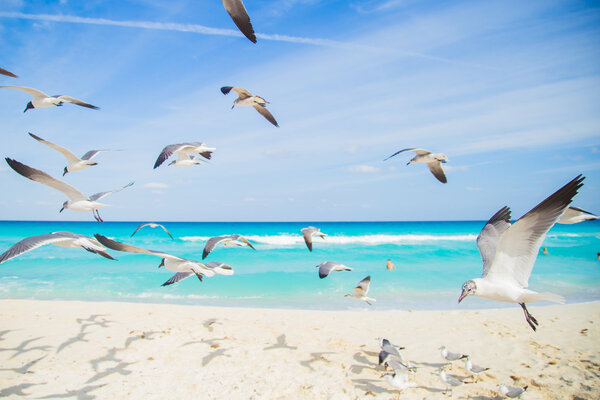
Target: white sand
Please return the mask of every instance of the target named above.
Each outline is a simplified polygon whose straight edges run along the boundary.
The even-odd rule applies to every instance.
[[[499,399],[496,384],[530,385],[523,399],[600,399],[600,302],[562,306],[528,307],[541,324],[536,333],[527,326],[520,307],[499,310],[453,311],[317,311],[254,309],[122,303],[2,300],[0,304],[0,397],[106,399],[343,399],[370,398],[431,399],[450,398]],[[400,394],[381,377],[383,370],[377,366],[378,337],[386,337],[396,344],[405,346],[404,357],[420,367],[412,379],[422,387],[409,389]],[[474,364],[491,367],[490,372],[481,375],[477,383],[459,387],[445,397],[436,371],[442,360],[438,348],[445,344],[450,350],[470,354]],[[446,370],[460,377],[466,377],[462,362],[457,362]]]

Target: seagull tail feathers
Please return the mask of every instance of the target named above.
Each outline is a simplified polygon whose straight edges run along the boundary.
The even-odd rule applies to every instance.
[[[564,297],[553,293],[547,292],[543,292],[545,293],[539,293],[534,296],[537,298],[533,301],[548,301],[561,304],[565,304],[565,302],[566,302]]]

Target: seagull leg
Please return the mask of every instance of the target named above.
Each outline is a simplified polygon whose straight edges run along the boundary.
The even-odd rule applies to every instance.
[[[95,210],[92,211],[92,213],[94,218],[97,222],[101,222],[98,220],[98,218],[95,213]]]
[[[537,325],[539,325],[537,320],[529,313],[525,305],[525,303],[519,303],[522,308],[524,312],[525,316],[527,322],[534,331],[536,331]]]
[[[104,222],[102,218],[100,217],[99,212],[97,209],[95,211],[98,218],[98,222]]]

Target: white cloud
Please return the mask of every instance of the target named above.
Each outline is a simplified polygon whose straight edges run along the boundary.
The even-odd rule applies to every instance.
[[[373,173],[377,173],[381,172],[381,169],[377,167],[372,166],[362,164],[364,165],[360,165],[348,167],[348,171],[350,172],[357,173],[368,173],[366,174]]]

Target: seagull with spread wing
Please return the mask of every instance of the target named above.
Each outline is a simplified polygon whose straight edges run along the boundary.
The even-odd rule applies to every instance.
[[[600,217],[582,209],[574,206],[569,206],[565,211],[558,220],[557,223],[562,224],[573,224],[591,220],[595,220],[600,218]]]
[[[235,234],[230,235],[226,235],[214,237],[210,238],[207,242],[203,251],[202,259],[205,259],[211,251],[215,248],[217,244],[221,244],[225,246],[247,246],[255,250],[256,250],[251,243],[251,242],[241,235]]]
[[[360,301],[363,301],[370,305],[373,305],[369,302],[375,302],[376,300],[367,296],[369,290],[370,284],[370,276],[367,277],[360,281],[356,287],[355,287],[353,292],[345,295],[345,297],[350,297]]]
[[[226,10],[236,25],[239,29],[251,42],[256,43],[256,38],[254,30],[249,17],[242,1],[243,0],[222,0],[224,6]]]
[[[182,166],[190,166],[198,164],[204,161],[199,158],[193,158],[189,156],[193,154],[198,154],[208,161],[212,158],[212,152],[217,148],[208,147],[205,143],[199,142],[188,142],[184,143],[174,144],[165,146],[159,155],[155,163],[154,170],[175,153],[177,154],[177,160],[171,162],[169,165]]]
[[[322,279],[326,277],[333,271],[351,271],[352,269],[342,264],[336,262],[330,261],[325,261],[327,262],[323,262],[316,266],[319,270],[318,269],[319,277]]]
[[[314,236],[318,236],[324,239],[327,234],[321,232],[320,229],[312,226],[309,226],[309,227],[301,229],[301,232],[303,236],[305,242],[310,252],[311,251],[312,253],[312,237]]]
[[[221,88],[221,92],[226,96],[232,89],[236,92],[238,96],[234,101],[232,109],[236,106],[251,106],[255,108],[261,115],[275,126],[279,127],[278,123],[273,116],[266,107],[266,104],[270,104],[263,98],[258,96],[254,96],[247,90],[242,88],[226,86]]]
[[[134,236],[136,232],[142,228],[147,226],[151,228],[155,228],[159,227],[162,228],[163,231],[168,234],[170,238],[174,240],[173,236],[170,233],[163,225],[152,222],[148,223],[143,223],[139,225],[131,235],[132,238]]]
[[[33,97],[33,99],[27,103],[25,112],[30,109],[57,106],[62,106],[66,102],[92,109],[98,109],[100,108],[92,105],[72,97],[63,95],[50,96],[36,89],[18,86],[0,86],[0,88],[6,88],[24,91]]]
[[[398,151],[385,159],[383,160],[385,161],[403,152],[408,151],[412,151],[417,154],[406,164],[408,165],[414,163],[426,163],[430,171],[439,181],[443,183],[447,183],[447,179],[441,165],[442,163],[446,163],[448,159],[446,155],[442,153],[438,153],[434,154],[429,151],[424,149],[412,148],[407,148]]]
[[[0,68],[0,74],[11,77],[16,78],[18,78],[18,76],[2,68]]]

